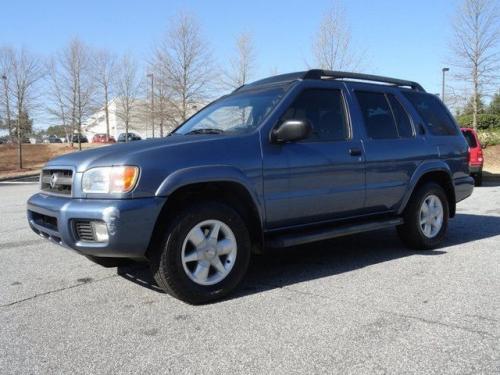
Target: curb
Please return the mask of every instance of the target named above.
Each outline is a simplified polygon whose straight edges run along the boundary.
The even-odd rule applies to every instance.
[[[23,181],[23,180],[32,178],[37,177],[39,177],[40,173],[38,171],[37,173],[33,173],[17,175],[4,177],[0,177],[0,183],[34,183],[39,181]]]

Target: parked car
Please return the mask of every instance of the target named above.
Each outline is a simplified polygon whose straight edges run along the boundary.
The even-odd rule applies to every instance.
[[[469,146],[469,164],[470,174],[474,179],[476,186],[481,186],[483,177],[483,166],[484,160],[482,148],[479,138],[475,130],[471,128],[462,128],[461,130]]]
[[[74,134],[72,138],[72,142],[75,143],[88,143],[88,141],[87,137],[81,134]],[[78,141],[80,138],[80,142]]]
[[[455,217],[456,203],[471,195],[474,186],[468,167],[468,146],[452,116],[440,100],[427,92],[416,82],[362,74],[312,70],[271,77],[246,85],[210,104],[180,126],[169,137],[66,154],[49,161],[42,171],[40,192],[30,197],[27,208],[29,224],[34,231],[46,238],[95,259],[110,257],[144,258],[149,261],[155,280],[162,289],[188,303],[199,304],[222,298],[235,289],[245,274],[252,253],[272,248],[281,248],[395,226],[401,239],[409,248],[423,250],[438,247],[445,237],[449,218]]]
[[[132,132],[129,132],[128,135],[128,141],[137,141],[142,139],[140,136]],[[118,142],[126,142],[127,137],[126,133],[120,133],[118,137]]]
[[[116,143],[116,142],[115,138],[111,136],[107,136],[107,134],[103,133],[98,133],[100,134],[95,134],[92,139],[92,142],[95,143]]]
[[[62,143],[62,140],[58,137],[55,135],[49,135],[48,139],[48,143]]]

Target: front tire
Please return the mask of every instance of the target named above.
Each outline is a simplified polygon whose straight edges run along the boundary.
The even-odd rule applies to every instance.
[[[449,204],[445,193],[443,189],[440,185],[431,182],[425,184],[419,188],[412,197],[405,210],[404,215],[404,223],[397,228],[399,236],[405,245],[410,248],[420,250],[426,250],[435,248],[442,242],[446,234],[449,215]]]
[[[234,290],[242,280],[247,270],[251,253],[251,244],[249,234],[244,222],[236,211],[225,204],[217,202],[199,202],[183,209],[168,226],[160,245],[151,258],[151,267],[155,280],[162,289],[173,296],[185,302],[192,304],[198,304],[210,302],[222,298]]]

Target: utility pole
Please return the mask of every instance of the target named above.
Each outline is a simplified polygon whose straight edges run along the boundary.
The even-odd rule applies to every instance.
[[[441,98],[443,103],[445,103],[445,73],[449,71],[450,69],[446,67],[442,68],[442,89]]]
[[[151,73],[146,76],[149,78],[151,78],[151,117],[152,133],[152,137],[155,138],[155,133],[154,114],[154,77],[153,73]]]
[[[7,121],[9,133],[9,137],[12,142],[13,140],[12,134],[12,130],[11,126],[12,126],[10,115],[10,109],[8,91],[8,85],[7,78],[6,74],[2,74],[2,79],[4,83],[5,96],[6,110]]]

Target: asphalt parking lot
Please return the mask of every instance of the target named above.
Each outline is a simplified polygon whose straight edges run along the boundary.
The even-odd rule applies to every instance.
[[[29,230],[25,218],[25,201],[37,188],[36,184],[0,185],[0,369],[1,374],[112,373],[235,374],[239,373],[366,374],[404,373],[449,374],[500,374],[500,185],[477,188],[471,198],[459,204],[457,217],[450,222],[449,233],[444,247],[427,253],[409,252],[403,248],[393,229],[277,252],[256,258],[242,287],[231,299],[206,306],[190,306],[157,291],[146,265],[135,264],[104,268],[77,254],[41,239]]]

